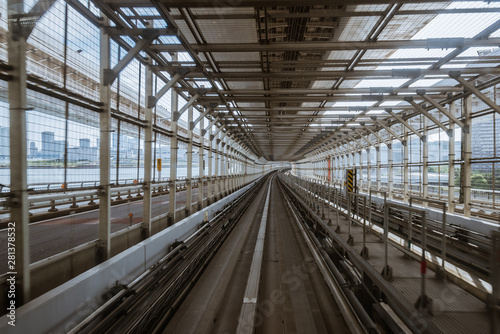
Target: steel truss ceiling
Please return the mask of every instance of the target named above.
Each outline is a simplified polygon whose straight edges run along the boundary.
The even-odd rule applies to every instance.
[[[196,94],[197,82],[209,82],[212,87],[196,101],[199,106],[217,105],[208,115],[231,136],[235,138],[259,157],[279,161],[297,161],[322,145],[340,143],[376,133],[392,124],[403,123],[411,117],[439,107],[472,92],[479,82],[489,82],[492,86],[500,81],[500,52],[495,52],[499,45],[500,18],[473,36],[446,38],[412,38],[438,15],[499,14],[500,8],[477,5],[450,8],[450,1],[412,1],[352,0],[348,1],[314,0],[310,1],[280,0],[261,1],[255,0],[226,1],[200,0],[167,1],[162,0],[106,0],[93,2],[117,26],[108,30],[126,45],[125,35],[137,42],[154,38],[143,50],[154,60],[153,70],[166,81],[181,69],[190,70],[179,82],[179,91]],[[184,51],[188,56],[174,62],[169,55]],[[488,52],[467,53],[471,48],[483,48]],[[369,79],[376,87],[362,86]],[[430,50],[430,56],[421,56],[423,50]],[[417,84],[432,81],[432,85]]]

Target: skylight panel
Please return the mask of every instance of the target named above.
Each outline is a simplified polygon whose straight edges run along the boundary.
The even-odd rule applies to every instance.
[[[352,117],[353,117],[359,114],[359,112],[352,112],[347,110],[343,111],[335,111],[327,110],[329,111],[325,111],[322,115],[326,115],[341,116],[347,116],[347,118]]]
[[[134,16],[134,14],[130,8],[126,7],[121,7],[121,11],[127,16]]]
[[[460,37],[469,38],[473,37],[495,22],[500,19],[500,13],[469,13],[467,14],[440,14],[422,29],[414,35],[412,39],[443,38],[456,38]]]
[[[156,28],[163,28],[167,26],[166,22],[162,19],[156,19],[151,21],[153,21],[153,27]]]
[[[163,44],[181,44],[177,36],[160,36],[159,39]]]
[[[355,101],[353,102],[335,102],[333,105],[333,106],[338,107],[346,107],[371,106],[374,104],[374,101]]]
[[[136,43],[135,42],[130,36],[121,36],[121,37],[129,46],[134,47]]]
[[[185,52],[179,52],[178,55],[178,61],[187,62],[193,62],[194,64],[194,61],[190,55],[189,53]]]
[[[357,84],[355,88],[361,88],[380,87],[398,87],[408,81],[407,79],[365,79],[367,80],[363,80]]]
[[[417,48],[415,49],[401,49],[397,50],[392,54],[390,58],[426,58],[445,57],[454,50],[429,49],[421,49]]]
[[[396,106],[407,105],[409,104],[403,101],[393,100],[388,100],[390,101],[385,101],[379,105],[381,106],[379,107],[389,107]]]
[[[470,47],[459,55],[458,57],[479,57],[491,55],[496,52],[497,53],[496,55],[498,56],[498,52],[500,48],[477,47]]]
[[[135,12],[136,12],[141,16],[161,16],[157,9],[153,7],[134,7]]]
[[[210,82],[205,80],[203,81],[196,81],[195,83],[197,87],[202,88],[212,88],[212,86]]]
[[[421,79],[410,85],[409,87],[413,88],[414,87],[429,87],[434,85],[438,83],[442,79]]]

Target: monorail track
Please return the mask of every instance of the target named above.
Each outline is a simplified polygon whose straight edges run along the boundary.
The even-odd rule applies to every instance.
[[[73,333],[272,333],[277,332],[340,333],[384,333],[401,332],[405,328],[417,333],[439,333],[427,316],[420,315],[411,304],[343,239],[326,220],[318,215],[318,206],[311,208],[282,177],[275,173],[258,183],[248,192],[221,211],[211,221],[201,224],[197,232],[182,242],[171,246],[172,250],[155,265],[127,286],[118,286],[106,303],[70,332]],[[391,221],[391,231],[396,232],[404,219],[394,214]],[[376,223],[378,218],[377,207],[371,219]],[[415,227],[414,240],[418,242],[418,232]],[[414,217],[414,223],[418,228],[418,217]]]

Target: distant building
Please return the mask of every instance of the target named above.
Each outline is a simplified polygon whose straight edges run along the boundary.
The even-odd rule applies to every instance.
[[[29,155],[32,157],[37,157],[39,153],[35,142],[31,141],[29,147]]]
[[[83,139],[79,139],[80,148],[90,148],[90,139],[88,138],[81,138]]]

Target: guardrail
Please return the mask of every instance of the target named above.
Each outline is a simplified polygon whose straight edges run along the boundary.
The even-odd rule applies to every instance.
[[[83,185],[83,187],[71,189],[67,189],[55,188],[55,183],[49,184],[43,184],[43,189],[47,189],[42,192],[37,190],[33,191],[28,197],[28,202],[30,214],[54,213],[64,209],[77,209],[84,206],[90,207],[94,205],[98,205],[98,193],[99,187],[98,182],[84,182],[72,183]],[[112,204],[120,201],[135,200],[140,200],[143,196],[144,183],[137,182],[137,183],[117,185],[112,185],[111,196]],[[233,178],[244,177],[251,178],[259,173],[254,174],[225,176],[196,178],[191,179],[192,187],[194,189],[199,187],[200,181],[205,185],[216,183],[229,177]],[[152,197],[168,194],[172,182],[168,180],[163,182],[152,183]],[[8,193],[3,193],[0,197],[0,219],[9,213],[9,200]],[[184,178],[176,180],[176,191],[181,191],[186,190],[189,180]],[[36,186],[41,186],[42,184],[34,184],[29,187]],[[215,192],[219,191],[216,187]]]
[[[60,209],[58,207],[70,205],[69,209],[76,209],[84,202],[88,205],[94,205],[98,204],[98,187],[93,187],[89,189],[81,188],[74,191],[67,190],[63,192],[46,194],[32,195],[28,195],[29,211],[47,208],[47,212],[56,212]],[[123,186],[113,186],[111,192],[111,201],[119,201],[125,199],[140,199],[143,195],[143,184]],[[153,196],[168,194],[171,183],[169,180],[168,182],[154,183],[152,189]],[[8,197],[5,196],[0,202],[0,215],[9,213],[8,204]],[[197,188],[202,179],[205,185],[216,180],[209,178],[198,179],[192,179],[193,188]],[[187,180],[178,180],[176,186],[176,191],[181,191],[187,188]]]

